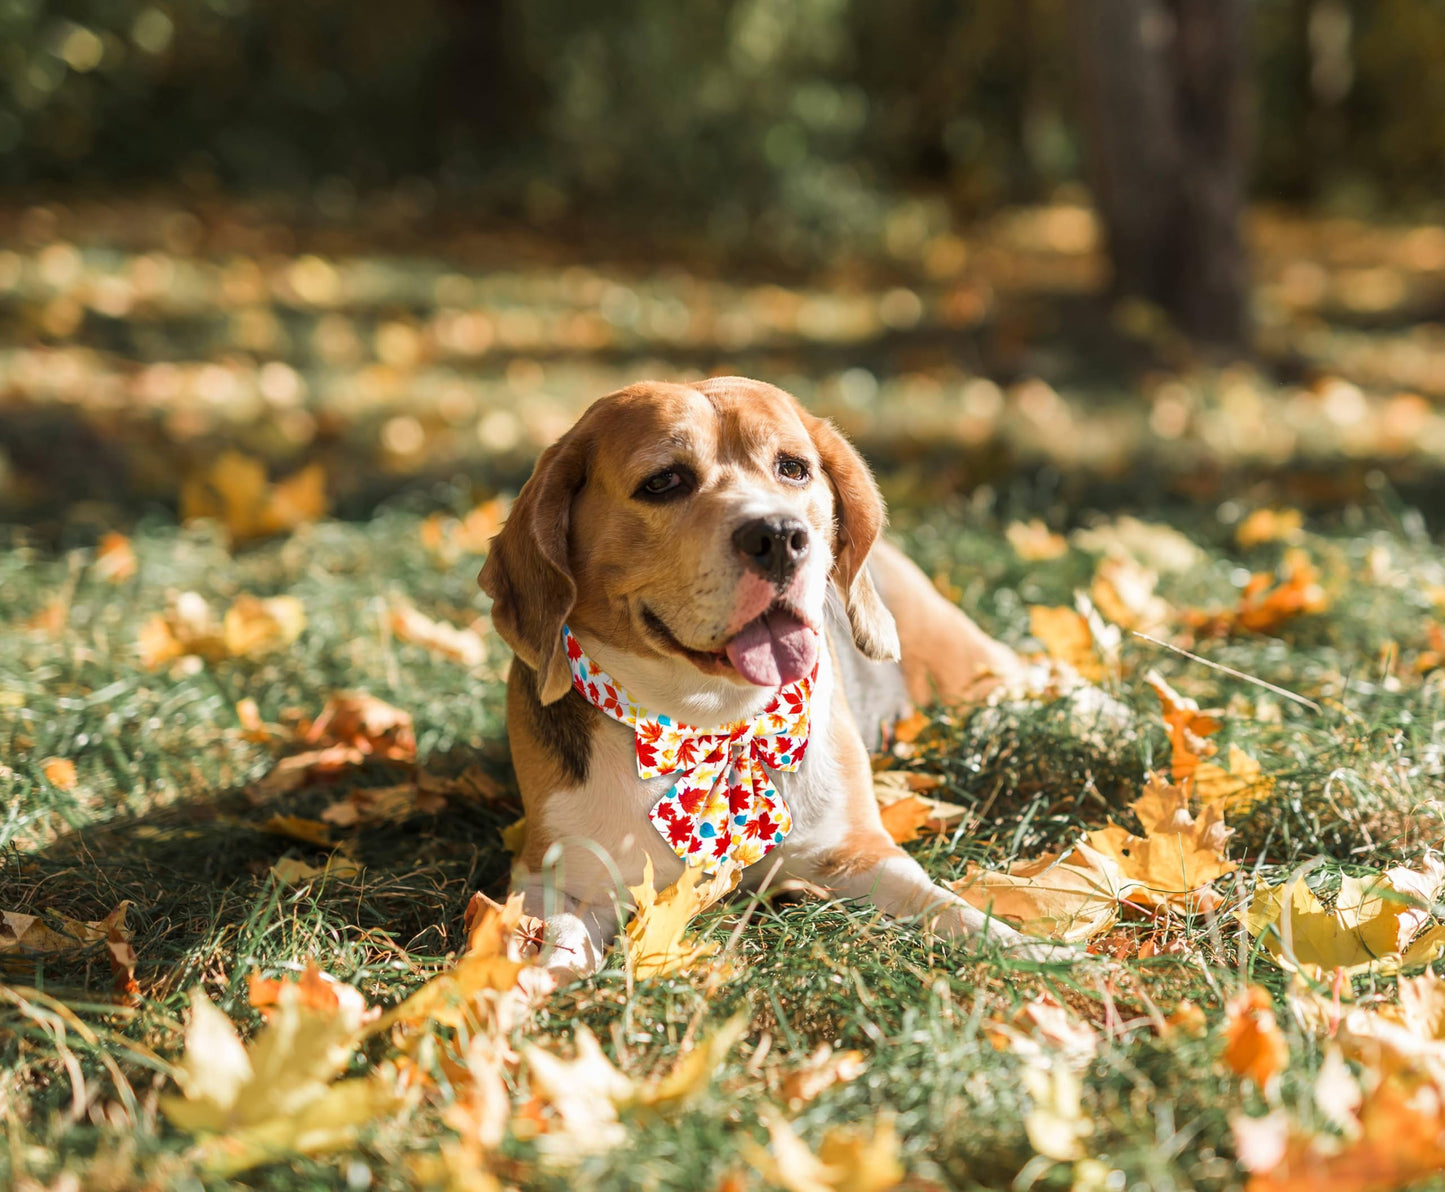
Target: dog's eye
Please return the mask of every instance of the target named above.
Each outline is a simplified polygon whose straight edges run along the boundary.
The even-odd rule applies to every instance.
[[[679,469],[667,469],[652,475],[642,482],[635,495],[642,498],[663,498],[683,495],[688,489],[690,482],[689,475]]]
[[[807,464],[797,459],[785,457],[779,460],[777,466],[778,474],[783,478],[795,483],[805,482],[809,476],[809,470]]]

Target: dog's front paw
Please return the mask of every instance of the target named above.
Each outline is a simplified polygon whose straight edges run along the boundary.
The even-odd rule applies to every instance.
[[[1012,958],[1044,963],[1074,963],[1084,954],[1081,949],[1028,936],[961,900],[947,906],[931,921],[930,926],[934,933],[951,941],[969,943],[980,948],[997,950]]]

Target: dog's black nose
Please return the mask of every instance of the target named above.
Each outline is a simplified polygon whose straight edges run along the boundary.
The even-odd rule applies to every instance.
[[[781,588],[790,581],[809,550],[809,536],[806,524],[794,517],[757,518],[740,526],[733,535],[733,541],[748,567]]]

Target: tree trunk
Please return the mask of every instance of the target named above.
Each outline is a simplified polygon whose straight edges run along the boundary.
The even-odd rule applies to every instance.
[[[1115,291],[1145,298],[1162,307],[1185,333],[1203,343],[1231,349],[1243,348],[1247,337],[1247,270],[1240,228],[1247,149],[1245,0],[1073,0],[1072,9],[1078,53],[1084,127],[1094,191],[1113,265]]]

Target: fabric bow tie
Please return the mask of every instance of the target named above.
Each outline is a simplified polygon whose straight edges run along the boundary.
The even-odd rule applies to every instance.
[[[610,717],[635,729],[638,775],[644,779],[679,772],[678,782],[650,809],[651,822],[684,863],[712,872],[728,859],[747,867],[782,842],[792,828],[792,816],[765,769],[796,771],[805,753],[810,729],[810,697],[817,672],[779,689],[764,710],[753,718],[708,729],[693,728],[640,707],[617,682],[588,657],[568,626],[562,635],[576,690],[590,703]]]

